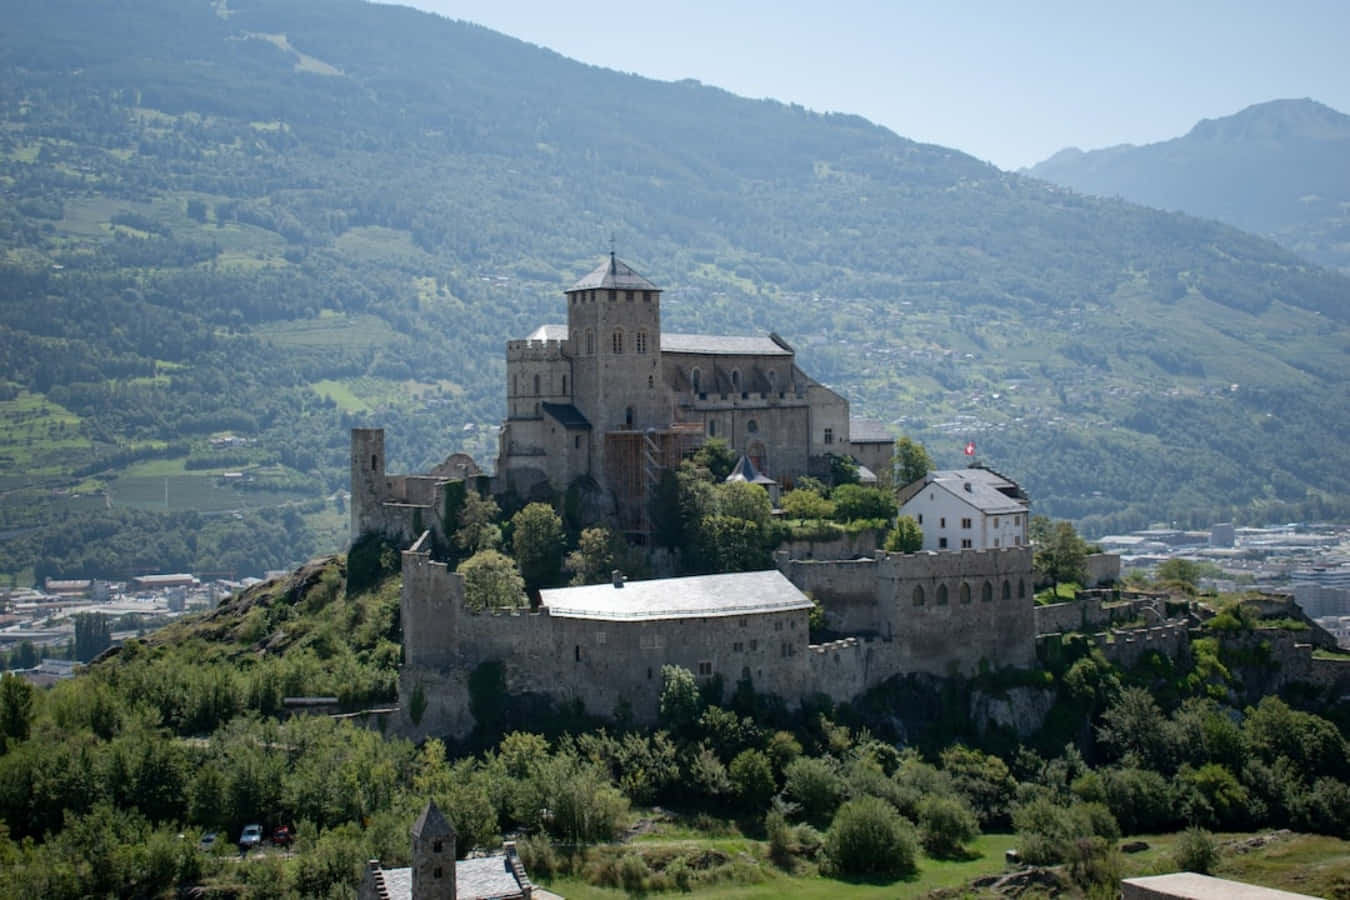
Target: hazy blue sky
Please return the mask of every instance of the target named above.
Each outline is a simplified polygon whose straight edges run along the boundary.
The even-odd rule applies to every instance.
[[[1090,149],[1121,143],[1145,143],[1181,135],[1200,119],[1227,115],[1254,103],[1277,98],[1309,97],[1350,113],[1350,3],[1345,0],[1235,0],[1134,0],[1058,2],[871,2],[860,0],[807,3],[782,0],[665,3],[537,0],[403,0],[410,5],[481,24],[585,62],[664,80],[694,78],[748,97],[770,97],[820,110],[857,113],[912,139],[955,147],[1008,169],[1030,165],[1069,145]]]

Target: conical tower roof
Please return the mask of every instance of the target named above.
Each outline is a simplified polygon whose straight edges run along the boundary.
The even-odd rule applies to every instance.
[[[416,839],[427,837],[449,837],[455,835],[455,830],[448,820],[433,801],[429,800],[421,813],[413,824],[411,834]]]
[[[603,263],[571,287],[569,291],[593,289],[612,289],[652,291],[659,289],[624,262],[618,259],[611,253],[609,259]]]

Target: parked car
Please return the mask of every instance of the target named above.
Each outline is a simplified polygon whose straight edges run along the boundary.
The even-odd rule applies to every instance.
[[[283,847],[289,847],[293,840],[293,834],[290,827],[282,825],[274,828],[271,838],[271,842],[274,846]]]
[[[239,839],[238,844],[241,851],[248,851],[260,845],[263,838],[263,830],[261,824],[249,824],[244,827]]]
[[[205,832],[200,839],[200,846],[202,850],[209,852],[214,851],[218,837],[217,832]]]

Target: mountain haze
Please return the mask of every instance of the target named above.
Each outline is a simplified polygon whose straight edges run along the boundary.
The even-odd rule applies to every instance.
[[[859,118],[746,99],[693,82],[664,83],[591,67],[471,24],[354,0],[18,0],[0,33],[0,292],[0,457],[0,526],[15,570],[72,571],[92,563],[64,549],[59,516],[100,516],[105,506],[212,509],[302,501],[310,524],[334,512],[318,500],[346,485],[348,427],[386,425],[392,467],[425,467],[464,447],[490,465],[503,404],[504,342],[565,315],[560,291],[595,265],[615,234],[619,254],[667,291],[664,326],[676,331],[779,332],[798,347],[803,366],[850,397],[855,407],[927,442],[940,465],[957,465],[966,439],[977,439],[982,458],[1026,484],[1041,512],[1078,519],[1090,532],[1169,520],[1292,518],[1350,513],[1350,400],[1345,389],[1350,283],[1265,240],[1217,223],[1079,195],[886,130]]]
[[[1124,145],[1087,152],[1066,148],[1025,173],[1088,194],[1119,197],[1149,206],[1216,219],[1254,233],[1266,235],[1315,262],[1350,272],[1350,117],[1310,99],[1269,101],[1220,119],[1200,121],[1186,136],[1144,146]]]

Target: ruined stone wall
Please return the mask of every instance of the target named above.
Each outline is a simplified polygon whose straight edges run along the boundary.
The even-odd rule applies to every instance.
[[[1086,579],[1084,587],[1093,587],[1114,584],[1120,580],[1121,570],[1120,556],[1116,554],[1104,553],[1088,554],[1085,560]]]
[[[850,637],[830,642],[810,645],[808,652],[811,680],[815,692],[824,694],[836,703],[849,701],[899,672],[898,661],[889,642],[873,638]]]
[[[1090,639],[1112,663],[1126,669],[1133,668],[1143,657],[1155,651],[1173,661],[1185,658],[1189,653],[1190,635],[1188,622],[1177,620],[1163,624],[1140,628],[1097,632],[1090,635]]]

